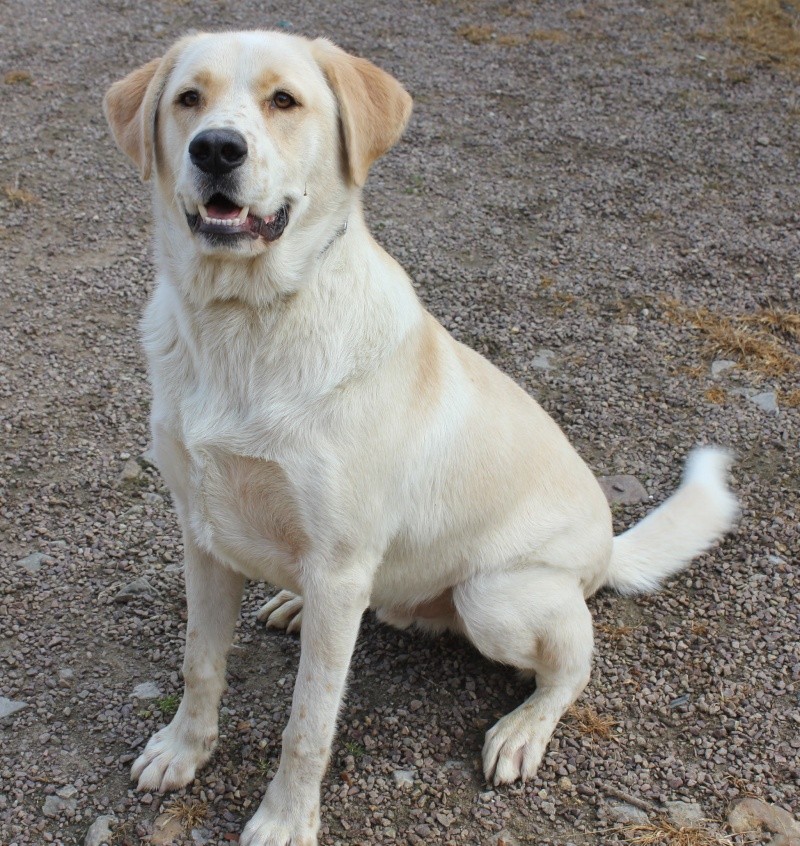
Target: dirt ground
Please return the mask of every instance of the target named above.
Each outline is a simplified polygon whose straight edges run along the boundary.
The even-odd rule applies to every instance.
[[[148,190],[112,143],[99,106],[106,87],[190,29],[272,27],[327,37],[395,73],[415,97],[415,114],[402,143],[374,168],[364,199],[376,237],[410,271],[422,298],[450,331],[504,368],[551,412],[598,475],[632,474],[644,485],[649,501],[613,507],[618,530],[627,527],[676,486],[685,454],[698,442],[728,444],[738,455],[732,481],[744,508],[738,529],[658,594],[628,600],[606,592],[592,600],[597,642],[593,677],[576,710],[559,727],[535,781],[492,791],[481,776],[480,751],[484,729],[527,696],[531,686],[453,637],[431,640],[364,622],[323,795],[322,844],[568,844],[721,842],[730,803],[751,795],[800,815],[800,621],[798,555],[800,396],[800,100],[792,37],[800,22],[794,3],[760,3],[774,12],[760,24],[724,0],[515,0],[293,4],[221,0],[0,1],[0,411],[3,426],[0,495],[0,707],[0,759],[0,844],[80,844],[98,817],[112,814],[110,843],[234,843],[276,766],[300,648],[296,638],[265,630],[252,617],[270,588],[249,586],[231,660],[219,751],[191,787],[168,796],[135,794],[127,778],[131,761],[176,708],[185,620],[179,533],[166,489],[148,460],[148,387],[135,326],[153,281]],[[655,827],[670,801],[699,802],[707,819],[687,841],[625,823],[614,803],[629,796]]]

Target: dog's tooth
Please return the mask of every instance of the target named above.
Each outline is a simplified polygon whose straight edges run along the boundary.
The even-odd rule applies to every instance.
[[[207,208],[202,204],[198,202],[198,210],[203,220],[209,220],[208,215]]]
[[[244,223],[249,213],[249,207],[243,207],[240,212],[235,222],[240,225]]]

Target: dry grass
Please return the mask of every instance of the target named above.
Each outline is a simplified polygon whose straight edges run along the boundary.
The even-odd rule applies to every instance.
[[[619,625],[601,623],[595,624],[595,629],[610,639],[615,640],[628,636],[640,627],[625,624]]]
[[[724,34],[764,61],[794,68],[800,67],[800,6],[791,0],[730,0],[731,10]]]
[[[28,205],[36,202],[37,198],[30,192],[17,186],[5,185],[3,188],[3,192],[8,200],[14,205]]]
[[[727,395],[726,391],[719,387],[713,387],[708,389],[703,393],[706,400],[714,404],[722,404],[726,401]]]
[[[800,389],[796,389],[786,392],[781,392],[779,396],[779,404],[786,407],[796,407],[800,406]]]
[[[717,314],[706,308],[689,309],[673,299],[665,302],[668,317],[678,322],[689,323],[701,330],[708,340],[709,352],[714,355],[723,355],[735,357],[750,370],[772,376],[785,376],[800,371],[800,358],[789,350],[778,335],[794,337],[800,325],[800,315],[776,309],[762,309],[755,315],[728,316]]]
[[[590,706],[572,706],[568,712],[569,719],[577,728],[581,735],[603,740],[610,739],[613,733],[613,728],[618,724],[610,717],[601,715]]]
[[[742,316],[741,321],[749,325],[753,325],[773,334],[800,341],[800,314],[776,307],[761,308],[755,315]]]
[[[471,43],[477,45],[484,44],[492,40],[496,34],[493,28],[487,25],[468,25],[458,30],[458,34],[463,37]]]
[[[197,827],[208,818],[208,807],[205,803],[199,802],[190,802],[184,799],[177,799],[167,808],[165,808],[163,813],[168,817],[177,821],[181,824],[186,832],[188,832]]]
[[[508,34],[504,35],[497,36],[497,43],[506,46],[520,46],[527,43],[527,40],[526,36],[519,34]]]
[[[567,33],[562,30],[534,30],[528,34],[528,40],[535,41],[542,41],[554,43],[563,43],[567,41],[568,37]]]
[[[468,25],[459,29],[457,33],[474,45],[479,45],[494,42],[500,45],[513,47],[527,44],[533,41],[538,41],[554,43],[564,43],[568,38],[567,33],[561,30],[534,30],[524,33],[498,34],[494,28],[488,25]]]
[[[6,73],[3,78],[4,83],[8,85],[14,85],[23,84],[30,85],[32,82],[32,76],[28,71],[13,70]]]
[[[661,819],[654,823],[629,825],[624,828],[626,842],[640,846],[730,846],[733,842],[729,836],[723,834],[692,826],[684,827],[677,827],[665,819]]]
[[[527,2],[523,2],[516,5],[505,6],[498,9],[498,13],[505,17],[520,17],[529,18],[533,15],[532,2],[529,6]]]

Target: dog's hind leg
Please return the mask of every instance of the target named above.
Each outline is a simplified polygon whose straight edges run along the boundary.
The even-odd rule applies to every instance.
[[[533,778],[555,727],[563,714],[582,692],[589,679],[593,645],[592,622],[576,575],[541,567],[522,571],[484,574],[473,578],[454,589],[454,602],[465,632],[477,648],[489,658],[536,674],[536,690],[523,704],[504,717],[487,733],[483,751],[484,772],[488,781],[498,784]]]
[[[153,735],[143,752],[133,764],[131,777],[138,782],[138,789],[166,791],[182,787],[193,780],[196,772],[210,757],[217,742],[219,701],[225,685],[226,660],[241,602],[244,578],[199,549],[188,535],[184,533],[186,591],[188,611],[187,632],[183,667],[184,681],[184,694],[178,710],[170,724]]]

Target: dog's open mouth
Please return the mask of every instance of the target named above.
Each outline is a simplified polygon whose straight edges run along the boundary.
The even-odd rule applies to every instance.
[[[216,236],[247,236],[251,238],[262,238],[267,241],[275,241],[281,236],[288,223],[289,217],[288,205],[281,206],[274,214],[264,217],[259,217],[251,214],[248,207],[240,207],[222,194],[216,193],[204,204],[198,204],[198,214],[186,214],[187,221],[192,232]]]

